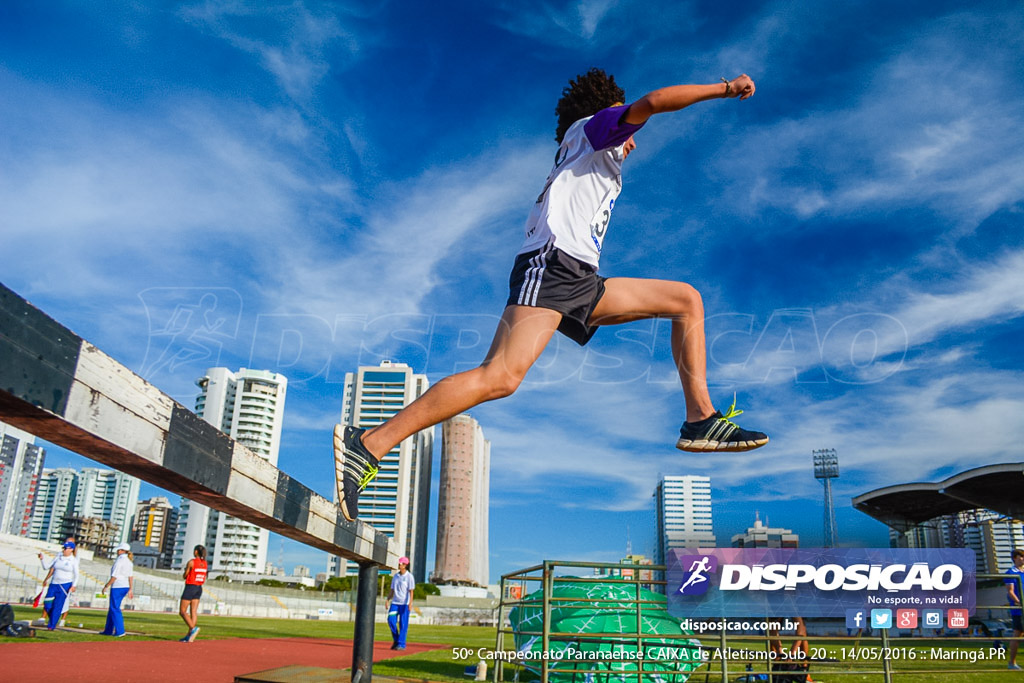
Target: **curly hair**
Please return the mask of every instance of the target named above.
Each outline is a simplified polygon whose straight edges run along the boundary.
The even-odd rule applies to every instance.
[[[558,120],[555,139],[560,145],[565,133],[572,124],[581,119],[595,114],[603,109],[626,100],[624,90],[616,84],[614,77],[606,74],[602,69],[592,68],[585,74],[579,75],[569,81],[569,85],[565,87],[555,109]]]

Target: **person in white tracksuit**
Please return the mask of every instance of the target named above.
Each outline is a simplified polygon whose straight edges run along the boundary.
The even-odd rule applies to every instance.
[[[47,626],[48,630],[55,630],[65,611],[65,605],[76,588],[79,577],[79,563],[73,552],[76,546],[73,542],[69,541],[63,544],[61,555],[57,557],[50,563],[47,574],[43,582],[44,587],[52,579],[46,599],[49,604],[49,618]]]
[[[71,600],[65,600],[63,606],[63,610],[60,616],[59,625],[63,626],[65,618],[71,604]],[[46,560],[43,554],[41,552],[37,555],[44,570],[48,570],[50,566],[50,562]],[[44,609],[44,617],[43,621],[49,621],[49,612],[50,602],[44,602],[43,611]],[[73,549],[73,555],[80,568],[80,561],[77,546]],[[77,540],[72,536],[65,538],[65,542],[69,542],[75,544]]]
[[[126,634],[121,606],[124,599],[133,597],[133,557],[128,543],[121,543],[116,549],[117,557],[111,569],[111,574],[110,578],[100,592],[105,594],[110,588],[110,595],[108,603],[108,614],[105,627],[101,634],[110,636],[121,637]]]

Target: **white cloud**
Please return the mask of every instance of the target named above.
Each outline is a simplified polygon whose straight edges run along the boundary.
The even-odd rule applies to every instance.
[[[945,124],[924,126],[922,133],[924,139],[917,142],[915,146],[897,151],[895,156],[905,162],[911,175],[915,176],[938,171],[947,166],[964,152],[964,147],[974,137],[970,121],[960,120]]]
[[[260,65],[274,76],[284,91],[296,101],[305,101],[310,97],[332,66],[329,56],[331,48],[339,47],[351,57],[360,50],[354,33],[344,27],[336,14],[317,13],[300,0],[278,5],[240,2],[236,0],[208,0],[202,3],[183,8],[179,14],[185,20],[209,31],[235,47],[258,58]]]
[[[588,43],[593,39],[600,23],[605,16],[615,5],[609,0],[581,0],[564,8],[554,6],[546,2],[537,2],[531,8],[518,4],[506,8],[506,18],[502,26],[508,31],[528,36],[539,41],[561,43],[565,41]]]
[[[504,154],[501,149],[459,161],[449,167],[429,169],[417,176],[379,191],[377,200],[365,203],[359,210],[360,229],[352,231],[352,238],[343,248],[318,242],[313,234],[292,241],[288,249],[275,254],[267,266],[275,284],[266,283],[266,310],[312,314],[332,323],[337,315],[359,315],[371,318],[386,314],[415,313],[442,275],[437,269],[440,261],[458,255],[466,245],[514,245],[520,236],[517,230],[524,198],[535,187],[536,169],[545,167],[546,155],[540,147],[517,150],[516,154]]]
[[[262,135],[263,122],[248,109],[218,109],[201,101],[177,103],[143,116],[117,113],[71,98],[57,101],[28,87],[19,94],[36,105],[19,130],[19,143],[27,149],[19,155],[7,157],[0,172],[0,221],[4,226],[6,246],[22,255],[7,272],[32,284],[33,291],[63,290],[67,280],[75,281],[77,294],[84,298],[121,293],[131,298],[140,288],[132,282],[173,284],[201,279],[206,283],[222,279],[212,265],[233,252],[255,252],[301,228],[310,206],[325,205],[343,209],[351,194],[347,180],[299,156],[283,150],[288,144]],[[60,278],[49,265],[61,263]]]
[[[967,14],[938,19],[920,28],[902,44],[892,45],[890,57],[866,72],[848,68],[832,87],[843,91],[799,116],[763,125],[731,130],[732,148],[747,150],[743,155],[720,155],[716,164],[730,181],[726,206],[735,205],[752,217],[771,207],[787,212],[804,221],[819,216],[839,217],[869,213],[889,214],[903,207],[926,207],[956,224],[970,224],[1024,197],[1024,176],[1019,171],[1024,152],[1024,122],[1019,109],[1006,105],[1005,94],[1015,90],[1014,80],[998,61],[964,48],[961,29],[950,30],[950,26],[976,24],[980,18]],[[753,107],[773,96],[769,80],[750,103]],[[774,19],[766,18],[761,24],[770,28]],[[808,223],[794,223],[805,230]]]

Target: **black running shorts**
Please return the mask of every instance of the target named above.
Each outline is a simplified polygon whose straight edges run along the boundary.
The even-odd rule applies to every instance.
[[[549,309],[562,313],[563,317],[557,330],[581,345],[585,345],[597,330],[598,326],[588,324],[588,320],[605,291],[605,278],[597,274],[596,268],[549,245],[541,249],[517,255],[510,277],[510,292],[507,305],[522,305]]]
[[[200,600],[202,593],[202,586],[200,585],[186,584],[180,599],[183,601]]]

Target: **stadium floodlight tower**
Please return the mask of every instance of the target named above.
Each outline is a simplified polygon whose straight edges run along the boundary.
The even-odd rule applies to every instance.
[[[831,480],[839,477],[839,470],[838,457],[835,449],[822,449],[812,451],[814,467],[814,475],[816,479],[822,480],[824,487],[824,547],[832,548],[836,546],[836,521],[832,493]]]

